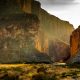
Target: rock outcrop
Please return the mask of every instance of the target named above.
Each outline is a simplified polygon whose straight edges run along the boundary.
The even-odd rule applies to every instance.
[[[74,30],[73,25],[66,21],[61,20],[58,18],[52,15],[51,15],[41,8],[41,4],[37,1],[33,0],[1,0],[0,3],[0,11],[1,9],[0,16],[0,53],[1,51],[0,58],[0,62],[4,63],[17,62],[37,62],[35,61],[42,62],[50,62],[50,58],[54,63],[54,61],[58,61],[62,60],[64,61],[70,57],[69,46],[69,42],[70,36],[73,30]],[[2,59],[5,58],[5,60]],[[40,24],[39,22],[40,19]],[[38,19],[39,17],[39,21]],[[6,56],[5,54],[6,52]]]
[[[75,30],[73,31],[71,36],[70,39],[70,50],[71,56],[70,60],[72,63],[75,62],[80,62],[80,26]]]
[[[73,31],[71,36],[70,39],[70,46],[71,56],[74,57],[79,50],[80,48],[80,26],[75,30]]]

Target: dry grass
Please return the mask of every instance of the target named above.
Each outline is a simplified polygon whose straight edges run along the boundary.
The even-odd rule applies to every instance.
[[[71,80],[75,79],[80,80],[80,69],[78,68],[70,68],[67,66],[55,66],[51,64],[0,64],[0,80]]]

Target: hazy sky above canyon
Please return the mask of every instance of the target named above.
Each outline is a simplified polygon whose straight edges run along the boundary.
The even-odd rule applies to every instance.
[[[75,29],[76,28],[80,25],[80,0],[36,0],[41,2],[41,7],[45,9],[47,12],[56,16],[63,20],[69,21],[70,23],[74,25]]]

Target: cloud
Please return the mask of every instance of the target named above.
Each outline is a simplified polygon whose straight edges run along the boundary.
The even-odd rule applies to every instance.
[[[47,11],[51,14],[52,14],[60,18],[60,19],[68,21],[73,24],[76,29],[77,27],[80,23],[80,0],[36,0],[41,2],[41,7]]]
[[[78,2],[80,1],[78,0],[77,1],[77,2],[74,1],[76,0],[36,0],[39,1],[43,4],[47,4],[50,5],[48,4],[53,5],[51,4],[56,5],[65,5],[70,4],[74,4]]]
[[[49,9],[58,10],[65,10],[66,8],[70,8],[76,5],[80,5],[80,0],[36,0],[41,2],[41,7],[45,9]]]

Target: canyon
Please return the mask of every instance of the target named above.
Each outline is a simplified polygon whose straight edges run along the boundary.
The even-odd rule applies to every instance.
[[[55,16],[48,13],[48,12],[41,8],[41,4],[37,1],[33,0],[1,0],[0,3],[0,7],[1,11],[0,16],[0,63],[8,63],[21,62],[19,63],[28,62],[50,62],[61,61],[65,61],[71,57],[69,56],[73,55],[70,53],[70,43],[69,45],[70,36],[73,30],[74,30],[73,25],[66,21],[61,20]]]

